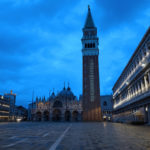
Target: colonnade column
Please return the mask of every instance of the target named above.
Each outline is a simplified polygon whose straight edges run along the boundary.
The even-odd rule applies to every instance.
[[[132,98],[131,97],[130,89],[128,89],[128,99]]]
[[[146,92],[148,88],[147,78],[148,77],[144,76],[144,80],[145,86]]]
[[[137,83],[138,89],[138,96],[139,94],[141,89],[140,88],[139,82]]]
[[[150,87],[150,72],[148,72],[148,76],[149,84],[148,86]]]
[[[135,94],[137,97],[138,93],[138,88],[136,84],[135,86]]]
[[[150,103],[148,106],[148,124],[150,124]]]
[[[141,91],[143,94],[144,89],[143,78],[141,81]]]

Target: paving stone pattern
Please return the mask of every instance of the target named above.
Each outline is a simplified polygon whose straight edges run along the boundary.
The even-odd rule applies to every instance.
[[[20,123],[0,123],[0,150],[49,150],[52,146],[59,138],[70,125],[69,131],[67,131],[58,145],[57,144],[56,150],[150,150],[150,126],[136,126],[124,124],[114,123],[92,123],[63,123],[41,122],[24,122]]]

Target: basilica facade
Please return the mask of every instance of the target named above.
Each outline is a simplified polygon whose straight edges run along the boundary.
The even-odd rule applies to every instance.
[[[68,85],[67,89],[64,85],[64,87],[59,93],[55,95],[54,91],[46,100],[45,97],[41,98],[36,97],[36,101],[30,104],[29,103],[28,112],[28,120],[39,121],[81,121],[82,119],[82,101],[80,97],[79,101],[76,96],[75,96]]]

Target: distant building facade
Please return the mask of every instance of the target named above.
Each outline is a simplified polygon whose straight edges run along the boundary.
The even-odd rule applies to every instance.
[[[4,94],[4,98],[9,99],[10,103],[10,115],[9,113],[10,117],[10,121],[11,119],[12,121],[15,120],[15,109],[16,97],[16,93],[15,95],[11,89],[10,93],[8,93]]]
[[[24,121],[28,120],[27,119],[28,113],[26,108],[22,106],[16,106],[15,109],[15,120]]]
[[[10,100],[9,99],[4,97],[5,96],[0,95],[0,121],[8,121],[9,120],[10,112]]]
[[[113,109],[114,107],[113,119],[114,121],[123,122],[137,122],[150,123],[150,26],[149,28],[142,39],[131,58],[115,84],[113,88],[113,104],[114,102]]]
[[[86,121],[100,121],[102,120],[101,116],[100,97],[99,75],[99,64],[98,59],[99,53],[99,49],[98,47],[99,43],[97,35],[97,29],[94,24],[91,13],[90,7],[88,5],[88,12],[85,24],[83,30],[83,36],[81,40],[82,42],[82,50],[83,68],[83,120]]]
[[[41,98],[36,98],[36,102],[29,104],[28,111],[28,118],[29,120],[38,121],[81,121],[82,119],[82,115],[83,111],[82,106],[82,101],[78,101],[76,96],[74,95],[69,86],[66,88],[64,87],[59,93],[55,95],[55,93],[53,92],[50,97],[46,100],[44,96],[41,100]]]
[[[102,95],[104,96],[100,96],[101,103],[102,117],[103,121],[112,121],[112,117],[113,107],[113,102],[112,95]]]
[[[20,121],[25,120],[27,120],[27,109],[22,106],[17,106],[15,105],[16,101],[16,94],[13,93],[11,89],[10,93],[3,94],[5,95],[4,96],[0,95],[0,121],[17,121],[18,118]]]
[[[34,118],[36,110],[37,102],[33,102],[29,104],[28,107],[28,117],[27,117],[29,121],[35,120],[35,118]],[[38,99],[38,98],[37,97],[37,99]]]

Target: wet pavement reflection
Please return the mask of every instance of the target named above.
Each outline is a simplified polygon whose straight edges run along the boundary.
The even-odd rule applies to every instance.
[[[0,123],[0,150],[56,150],[110,150],[150,150],[150,126],[137,126],[125,124],[113,123],[109,123],[105,122],[101,123],[97,122],[97,123],[91,122],[93,123],[84,123],[80,122],[74,123],[68,123],[40,122],[24,122],[20,123]]]

